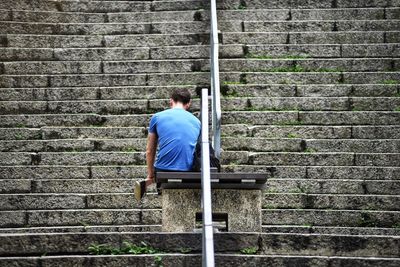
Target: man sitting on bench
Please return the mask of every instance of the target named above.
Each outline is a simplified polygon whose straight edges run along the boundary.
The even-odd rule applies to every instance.
[[[186,89],[177,89],[172,92],[170,99],[170,109],[154,114],[150,121],[149,132],[147,142],[146,154],[147,168],[147,179],[140,181],[136,181],[134,190],[135,197],[139,202],[144,195],[148,186],[154,183],[155,176],[155,172],[160,171],[191,171],[193,163],[193,155],[200,132],[201,126],[200,120],[188,111],[191,103],[191,93]],[[157,143],[159,147],[156,160]]]

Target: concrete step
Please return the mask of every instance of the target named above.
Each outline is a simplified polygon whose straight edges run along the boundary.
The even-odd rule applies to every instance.
[[[171,86],[128,86],[106,87],[92,87],[38,88],[4,88],[0,89],[0,98],[4,101],[54,101],[77,100],[122,100],[145,99],[164,99],[168,98],[171,91],[176,88],[187,88],[196,99],[197,95],[197,85],[173,85]],[[399,94],[400,84],[321,84],[315,85],[309,84],[305,85],[297,84],[222,84],[221,89],[222,97],[230,98],[231,97],[326,97],[397,97]]]
[[[64,179],[68,176],[68,179],[121,179],[119,178],[128,179],[133,179],[144,178],[146,175],[146,165],[137,165],[125,166],[121,165],[101,166],[53,166],[49,165],[37,166],[17,166],[0,166],[0,174],[3,179],[26,179],[37,180],[46,179],[44,180],[53,179]],[[391,176],[389,170],[384,177],[389,177],[396,175],[393,171]]]
[[[400,98],[394,97],[381,97],[377,98],[371,97],[362,98],[352,97],[351,98],[345,97],[338,98],[332,97],[275,97],[265,98],[224,98],[221,102],[222,109],[226,111],[278,111],[351,111],[357,112],[370,111],[396,111],[400,106]],[[60,114],[67,113],[71,114],[78,113],[117,114],[138,114],[165,110],[168,105],[168,99],[157,99],[151,100],[138,99],[134,100],[118,100],[54,101],[0,101],[0,114],[4,115],[11,114],[47,114],[55,113]],[[199,111],[199,98],[192,101],[191,111]]]
[[[227,112],[223,112],[223,124],[274,125],[280,126],[303,125],[318,125],[322,126],[326,125],[337,126],[344,125],[369,125],[374,126],[395,125],[399,124],[400,118],[399,112],[381,111],[364,111],[362,112],[348,111],[270,111],[266,112],[244,111],[231,111]],[[112,115],[84,114],[29,114],[24,115],[0,115],[0,128],[34,128],[47,126],[78,127],[76,126],[97,127],[147,127],[152,114]],[[374,135],[373,131],[369,129],[369,134]]]
[[[327,0],[317,1],[319,0],[313,0],[305,2],[297,1],[286,0],[282,1],[278,0],[267,1],[261,0],[254,0],[256,1],[246,2],[246,7],[249,9],[255,9],[264,8],[279,9],[288,7],[301,9],[305,9],[336,8],[355,8],[378,7],[395,7],[399,6],[399,3],[395,1],[384,1],[374,0],[370,1],[354,0],[353,1],[339,0],[333,6],[331,1]]]
[[[196,90],[197,86],[181,85],[183,86],[176,85],[172,86],[133,86],[111,87],[81,87],[67,88],[69,87],[61,88],[18,88],[0,89],[0,97],[4,102],[5,100],[12,101],[31,101],[35,100],[42,101],[52,101],[75,100],[121,100],[163,98],[169,98],[171,91],[177,88],[185,88],[189,90],[194,98],[196,98],[197,94]],[[388,89],[381,89],[380,91],[388,90],[395,95],[394,91],[398,88],[394,85],[381,85],[384,87],[391,87]],[[378,91],[380,86],[376,86],[376,90]]]
[[[274,254],[285,255],[289,254],[293,255],[344,256],[371,257],[397,257],[399,237],[393,236],[360,236],[301,234],[263,233],[259,234],[253,233],[215,233],[215,251],[223,253],[237,253],[243,248],[256,247],[258,255],[270,255]],[[184,248],[189,249],[192,253],[201,251],[201,233],[73,233],[39,234],[29,234],[1,235],[1,241],[3,245],[2,256],[17,256],[26,254],[33,255],[42,255],[45,251],[47,256],[66,253],[88,254],[88,245],[104,243],[119,248],[124,240],[133,243],[144,242],[150,246],[162,251],[179,252]],[[348,244],[352,244],[353,250],[348,250]],[[21,244],[25,244],[24,251],[21,251]],[[281,246],[276,246],[276,243],[281,243]],[[70,244],[66,248],[65,244]]]
[[[363,194],[386,195],[399,195],[400,191],[400,182],[397,180],[358,180],[351,178],[347,180],[342,178],[337,180],[329,179],[280,179],[270,178],[267,182],[267,188],[266,192],[275,193],[289,193],[294,194],[294,193],[317,194]],[[385,204],[379,203],[383,206]]]
[[[172,59],[164,60],[106,61],[44,61],[35,61],[23,62],[19,61],[5,62],[0,65],[0,71],[4,74],[96,74],[105,73],[118,74],[141,73],[165,73],[176,72],[209,71],[210,67],[206,54],[202,59]],[[220,69],[223,73],[231,71],[236,72],[240,71],[255,72],[336,72],[355,72],[398,71],[396,66],[400,64],[400,59],[380,59],[376,58],[364,59],[355,59],[349,58],[335,59],[266,59],[248,58],[250,59],[220,59]]]
[[[396,167],[362,166],[294,166],[252,165],[222,165],[223,172],[249,172],[264,173],[268,178],[283,179],[344,179],[349,180],[353,179],[358,180],[399,180],[400,168]],[[14,166],[0,166],[0,175],[1,179],[43,180],[56,179],[85,179],[136,179],[146,177],[146,165],[119,166],[115,165],[105,166],[83,166],[81,165],[73,166],[30,165],[26,166],[16,165]]]
[[[146,139],[147,135],[144,135],[145,129],[141,129],[142,135],[137,137],[143,137],[141,138],[106,139],[83,139],[45,140],[29,140],[7,141],[0,141],[1,151],[15,152],[20,151],[39,152],[43,151],[56,152],[101,151],[118,151],[131,152],[146,151]]]
[[[328,20],[321,21],[315,20],[317,21],[243,21],[244,32],[283,32],[287,31],[294,32],[305,32],[310,31],[314,32],[321,31],[335,31],[339,32],[346,31],[371,31],[372,29],[375,31],[395,31],[399,29],[400,25],[400,21],[396,20],[384,21],[386,20],[366,20],[364,21],[360,20],[348,21],[350,20],[327,21]],[[226,31],[230,31],[229,27]]]
[[[265,209],[324,209],[359,210],[389,210],[396,211],[400,210],[399,203],[400,199],[400,195],[373,195],[375,194],[367,195],[355,195],[317,194],[294,193],[290,194],[284,193],[266,193],[264,199],[262,206]]]
[[[308,180],[317,179],[334,179],[341,180],[339,179],[352,180],[352,179],[359,180],[399,180],[399,176],[400,168],[396,167],[374,166],[314,166],[272,165],[262,165],[258,166],[254,165],[235,165],[224,165],[223,170],[227,172],[246,172],[265,173],[269,179],[310,179]],[[18,174],[16,177],[20,177]]]
[[[339,71],[352,72],[359,72],[364,71],[368,72],[381,71],[397,71],[396,65],[400,65],[400,60],[394,59],[383,59],[378,58],[362,59],[345,58],[339,59],[262,59],[251,58],[247,59],[220,59],[220,70],[224,72],[231,71],[256,71],[270,71],[283,72],[291,70],[301,72],[313,71],[318,72],[335,72]],[[204,61],[198,63],[201,64],[201,70],[208,71],[210,66]],[[7,65],[5,62],[5,73],[7,73]]]
[[[108,226],[121,225],[161,225],[161,210],[155,209],[64,209],[62,210],[30,210],[8,211],[0,211],[0,227],[27,227],[62,226],[108,225]]]
[[[113,47],[121,48],[128,47],[146,47],[150,46],[155,47],[163,46],[186,45],[196,45],[207,44],[209,40],[209,34],[176,34],[172,35],[168,34],[151,34],[121,35],[104,36],[100,35],[30,35],[8,34],[6,35],[0,35],[0,47],[21,48],[90,48]]]
[[[246,164],[249,162],[256,165],[264,165],[269,164],[272,162],[276,165],[293,165],[297,166],[301,165],[324,166],[389,166],[397,167],[400,166],[400,162],[399,160],[400,154],[396,153],[371,153],[327,152],[323,153],[317,152],[265,152],[249,153],[242,151],[235,154],[229,154],[235,152],[224,152],[222,159],[223,162],[227,164]]]
[[[1,53],[0,58],[4,61],[50,61],[54,60],[63,61],[97,61],[101,60],[108,61],[116,61],[145,60],[150,59],[154,60],[171,59],[182,59],[186,58],[188,59],[209,58],[209,47],[205,45],[190,45],[188,46],[174,46],[152,47],[106,48],[0,48]],[[227,58],[244,57],[243,45],[223,45],[219,47],[220,57]]]
[[[200,86],[209,84],[209,72],[187,72],[185,73],[162,73],[140,74],[88,74],[44,75],[4,75],[0,76],[0,88],[49,87],[86,87],[90,86],[97,87],[120,86],[146,86],[189,85],[196,85]],[[365,84],[384,84],[388,81],[395,81],[396,84],[400,79],[400,72],[293,72],[290,69],[289,72],[220,72],[222,84],[294,84],[298,83],[305,84]]]
[[[308,234],[306,233],[313,234],[324,234],[347,235],[374,235],[383,236],[381,235],[398,236],[400,233],[398,228],[389,228],[367,227],[340,227],[318,226],[314,226],[310,225],[304,226],[285,226],[267,225],[263,225],[262,231],[268,233],[295,233]]]
[[[353,210],[323,210],[301,209],[265,209],[262,214],[263,224],[272,225],[296,225],[303,226],[301,225],[329,226],[354,227],[366,227],[393,228],[397,225],[400,215],[400,211],[387,211]]]
[[[301,111],[297,112],[293,111],[289,111],[285,112],[279,111],[258,112],[254,111],[232,111],[223,113],[223,124],[242,124],[265,125],[347,125],[397,125],[400,121],[400,113],[396,112],[382,111],[365,111],[361,112],[349,111]]]
[[[21,257],[7,257],[0,259],[0,263],[6,266],[10,263],[16,264],[27,265],[34,267],[39,266],[51,266],[56,265],[61,267],[74,265],[81,266],[88,263],[92,266],[105,266],[115,267],[127,264],[132,266],[136,266],[140,264],[145,264],[145,266],[151,266],[155,261],[155,257],[161,257],[162,266],[201,266],[201,254],[177,254],[167,253],[169,254],[151,255],[95,256],[80,255],[62,256],[53,256],[31,257],[27,258]],[[216,266],[236,267],[257,266],[293,266],[296,264],[301,264],[305,266],[309,266],[317,264],[322,267],[335,266],[363,266],[367,267],[380,266],[394,267],[398,266],[399,262],[398,258],[357,257],[337,257],[307,256],[277,255],[251,255],[229,254],[223,254],[215,253],[215,262]]]
[[[303,126],[260,126],[246,127],[249,132],[249,136],[269,138],[302,138],[325,139],[346,139],[355,138],[362,142],[360,139],[396,139],[400,137],[399,132],[400,127],[396,126]]]
[[[185,21],[141,23],[86,23],[82,24],[78,23],[37,23],[0,21],[0,34],[26,34],[73,35],[113,35],[136,34],[171,34],[198,33],[209,32],[210,24],[209,22],[196,21]],[[219,28],[221,31],[234,32],[238,32],[242,31],[241,21],[229,21],[219,20]],[[392,30],[390,24],[385,27],[378,28],[376,29]]]
[[[303,62],[303,59],[320,58],[368,58],[377,57],[381,60],[386,57],[391,58],[399,56],[399,43],[388,43],[384,44],[378,43],[356,44],[303,44],[288,44],[260,45],[246,45],[244,49],[246,52],[245,56],[248,58],[261,59],[273,59],[277,58],[284,59],[294,59],[299,62]]]
[[[1,157],[0,161],[0,165],[10,166],[11,165],[31,165],[29,164],[38,165],[145,165],[145,152],[42,152],[38,153],[18,152],[0,152]]]
[[[243,137],[226,137],[222,139],[222,148],[225,150],[254,151],[263,151],[270,152],[274,151],[297,152],[307,152],[311,153],[318,152],[344,152],[367,153],[396,153],[400,151],[400,139],[387,139],[375,140],[353,139],[343,139],[339,140],[331,139],[311,139],[289,138],[285,138],[279,139],[275,138]],[[4,141],[2,143],[6,149],[8,141]],[[14,144],[16,147],[16,141],[10,141],[10,144]],[[32,142],[30,141],[22,141],[21,146],[25,142]]]
[[[45,192],[41,193],[31,192],[27,194],[0,194],[1,203],[0,209],[4,211],[9,210],[33,210],[56,209],[129,209],[133,208],[156,209],[161,209],[161,197],[149,192],[141,202],[136,201],[131,187],[130,193],[104,193],[87,190],[89,193],[77,193],[63,192],[57,193]],[[342,210],[378,210],[397,211],[400,209],[398,205],[399,195],[378,195],[376,191],[369,194],[355,194],[357,190],[348,194],[331,194],[323,192],[317,194],[301,193],[288,193],[292,190],[288,190],[283,193],[266,193],[262,205],[263,209],[319,209]],[[41,182],[44,186],[50,180]],[[379,184],[375,184],[370,183],[371,187]],[[273,190],[272,186],[270,190],[265,190],[268,192]],[[60,187],[64,181],[60,181]]]
[[[126,225],[106,226],[84,225],[79,226],[64,226],[34,227],[29,227],[23,228],[25,227],[15,228],[0,228],[0,234],[5,234],[10,233],[8,234],[25,233],[73,233],[96,232],[156,232],[161,232],[161,225]]]
[[[254,44],[363,44],[386,43],[398,43],[400,38],[400,33],[397,31],[389,31],[385,32],[375,31],[353,31],[351,32],[255,32],[251,33],[247,32],[229,33],[222,33],[223,44],[245,44],[249,45]]]
[[[107,13],[90,13],[68,12],[42,11],[30,11],[6,10],[0,10],[1,15],[1,20],[8,21],[35,22],[39,22],[78,23],[96,23],[117,22],[121,23],[134,22],[156,22],[181,21],[209,21],[209,14],[208,10],[184,11],[168,11],[146,12],[129,12]],[[255,21],[259,20],[263,21],[276,20],[337,20],[396,19],[400,8],[381,8],[348,8],[326,9],[275,9],[265,10],[259,9],[217,10],[217,17],[226,20],[240,20]]]
[[[131,193],[116,193],[108,194],[91,192],[86,194],[80,193],[56,193],[43,193],[15,194],[0,194],[0,198],[2,201],[0,209],[4,211],[9,210],[40,210],[63,209],[141,209],[161,209],[161,199],[155,194],[147,194],[143,201],[137,202],[131,189]]]

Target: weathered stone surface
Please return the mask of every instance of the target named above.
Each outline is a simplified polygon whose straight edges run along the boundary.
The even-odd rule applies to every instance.
[[[226,223],[227,231],[232,232],[259,232],[261,229],[261,190],[236,190],[230,189],[222,190],[216,189],[212,191],[213,213],[223,213],[227,214],[228,218]],[[201,212],[200,194],[200,190],[196,189],[163,189],[162,195],[163,217],[162,216],[163,231],[168,232],[193,232],[196,227],[196,218],[195,214]]]
[[[348,8],[344,9],[296,9],[292,10],[292,19],[297,20],[342,20],[346,19],[350,20],[383,19],[384,17],[384,9],[380,8],[358,9],[353,9]]]
[[[289,111],[285,112],[279,111],[272,111],[256,112],[252,111],[242,112],[243,111],[237,112],[223,112],[222,119],[222,123],[227,124],[239,123],[250,124],[256,124],[260,125],[267,124],[267,125],[274,124],[279,124],[292,123],[297,122],[298,116],[298,112],[294,111]]]
[[[150,35],[120,35],[104,36],[104,45],[107,47],[122,47],[120,48],[129,47],[157,47],[161,46],[184,45],[199,45],[207,43],[209,37],[198,34],[177,34],[173,35],[163,34],[154,34]]]
[[[89,210],[48,210],[28,211],[28,224],[32,226],[50,226],[73,225],[117,225],[136,224],[140,223],[140,210],[123,210],[125,209],[118,210],[104,209],[106,210],[98,209],[91,209]]]
[[[296,95],[296,89],[295,85],[289,85],[269,84],[271,85],[265,84],[260,85],[234,84],[223,84],[221,90],[222,95],[226,97],[234,97],[232,96],[239,97],[291,97]]]
[[[41,133],[39,129],[32,129],[26,128],[28,129],[20,128],[10,128],[4,129],[6,128],[1,128],[0,131],[0,139],[3,140],[14,140],[33,139],[40,139],[41,137]]]
[[[352,129],[353,138],[358,138],[373,139],[377,138],[384,139],[400,139],[400,127],[398,126],[353,126]]]
[[[244,32],[284,32],[289,31],[294,32],[315,31],[331,31],[333,28],[333,22],[318,21],[316,22],[305,21],[287,22],[271,22],[267,21],[259,22],[250,22],[244,21]]]
[[[42,178],[50,179],[56,179],[68,177],[68,179],[80,179],[89,178],[89,167],[76,166],[70,167],[72,166],[0,166],[0,179],[44,179]]]
[[[82,195],[34,195],[12,194],[5,195],[0,195],[0,208],[3,210],[13,210],[36,209],[64,209],[68,208],[71,209],[85,208],[85,197]]]
[[[106,14],[86,13],[80,13],[76,12],[72,13],[62,12],[52,12],[36,11],[32,11],[26,10],[28,11],[13,10],[12,15],[13,21],[20,21],[24,22],[28,21],[31,22],[54,23],[101,23],[105,22],[106,18]]]
[[[112,165],[127,164],[144,164],[145,157],[144,156],[144,152],[70,152],[60,153],[56,152],[52,153],[50,152],[46,153],[44,152],[40,154],[41,159],[40,164],[43,165],[99,165],[108,164]]]
[[[131,179],[121,179],[116,180],[102,179],[99,180],[93,179],[82,180],[78,179],[70,180],[65,179],[43,180],[38,180],[34,181],[34,191],[32,192],[39,193],[108,193],[110,192],[115,193],[119,193],[132,192],[133,190],[135,180]]]
[[[297,255],[319,255],[356,256],[383,256],[396,255],[398,252],[398,247],[394,248],[391,246],[397,246],[399,239],[396,237],[391,238],[373,237],[340,236],[335,236],[323,235],[319,236],[313,235],[292,235],[291,237],[277,234],[270,234],[269,238],[263,239],[263,252],[266,254],[285,254],[290,251]],[[275,244],[281,244],[278,246]]]
[[[322,166],[324,167],[316,166],[307,166],[307,178],[314,179],[340,179],[379,180],[396,180],[400,173],[400,168],[390,167],[383,167],[361,166]]]
[[[88,47],[101,47],[103,37],[99,35],[87,36],[77,36],[47,35],[31,35],[7,34],[8,47],[35,48],[48,48],[67,47],[71,48]]]
[[[21,211],[0,211],[0,226],[3,227],[21,227],[26,224],[26,219],[25,212]],[[3,247],[4,243],[2,246]]]
[[[262,205],[265,209],[277,208],[281,208],[285,209],[288,208],[303,209],[307,208],[316,209],[331,209],[354,210],[399,210],[400,208],[397,204],[399,200],[399,196],[394,196],[354,195],[331,195],[298,193],[292,194],[270,193],[265,195]]]
[[[383,140],[366,140],[362,139],[344,140],[322,140],[313,139],[309,140],[305,140],[306,147],[312,149],[316,151],[325,152],[346,152],[369,153],[397,153],[400,149],[400,140],[389,140],[391,139]]]
[[[52,60],[53,58],[53,50],[50,48],[15,48],[9,47],[7,48],[0,48],[0,59],[3,61],[10,61],[31,60]]]
[[[108,179],[115,178],[113,179],[123,178],[127,179],[134,178],[144,178],[147,174],[146,166],[136,165],[132,166],[91,166],[91,172],[92,178],[97,179]]]
[[[268,209],[263,211],[263,224],[274,225],[306,225],[329,226],[363,227],[391,227],[396,224],[400,215],[400,211],[373,211],[341,210],[329,210],[307,209]]]
[[[31,181],[26,179],[9,179],[11,180],[2,179],[0,182],[1,187],[0,188],[0,193],[29,193],[31,190]]]
[[[370,125],[378,124],[383,125],[399,124],[400,120],[400,113],[385,111],[367,111],[359,112],[355,111],[331,112],[322,112],[316,111],[314,112],[300,111],[299,114],[300,121],[305,124],[330,125],[355,125],[359,124]]]
[[[291,44],[325,44],[329,43],[338,44],[353,44],[376,43],[384,43],[384,36],[383,32],[353,32],[349,33],[345,32],[323,32],[319,33],[311,32],[303,32],[301,33],[289,33],[289,39]]]
[[[343,126],[255,126],[251,128],[251,135],[255,137],[274,138],[300,138],[333,139],[346,139],[351,137],[351,127]]]
[[[300,139],[283,140],[277,139],[255,138],[254,137],[244,138],[239,138],[235,137],[229,138],[227,137],[222,139],[222,145],[223,149],[229,150],[248,151],[288,151],[299,152],[303,150],[302,145]]]
[[[297,45],[277,44],[272,45],[247,45],[246,48],[250,58],[253,57],[257,58],[262,56],[281,57],[283,58],[292,56],[303,57],[321,57],[325,58],[336,57],[340,57],[340,45],[330,44],[317,44]]]
[[[260,165],[268,164],[279,165],[319,165],[326,166],[335,165],[333,166],[342,165],[346,166],[353,164],[353,153],[306,153],[284,152],[275,152],[264,153],[261,152],[257,153],[253,153],[250,155],[250,159],[253,164]]]
[[[362,154],[361,153],[359,154],[355,154],[355,165],[362,166],[393,166],[400,167],[400,153],[382,153],[370,154],[366,153]]]
[[[148,59],[149,55],[149,48],[131,48],[127,49],[113,48],[80,48],[70,49],[60,48],[54,49],[54,58],[61,60],[129,60],[144,59]]]
[[[150,73],[154,72],[158,73],[162,72],[166,73],[171,72],[191,72],[194,67],[195,66],[200,63],[200,61],[188,60],[181,60],[177,61],[169,60],[167,61],[161,60],[159,61],[130,61],[108,62],[104,63],[104,73]]]
[[[22,153],[14,152],[16,153],[10,152],[0,152],[0,165],[6,166],[15,165],[27,165],[31,164],[31,153]]]

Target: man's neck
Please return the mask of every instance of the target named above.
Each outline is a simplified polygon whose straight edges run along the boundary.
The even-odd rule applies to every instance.
[[[181,103],[176,103],[171,106],[172,109],[177,108],[179,108],[184,109],[184,105]]]

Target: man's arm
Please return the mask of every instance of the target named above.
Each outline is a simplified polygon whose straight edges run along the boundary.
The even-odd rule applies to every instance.
[[[154,181],[154,175],[155,177],[154,169],[154,165],[156,153],[158,137],[156,133],[149,133],[148,135],[146,151],[147,172],[147,180],[151,180]]]

